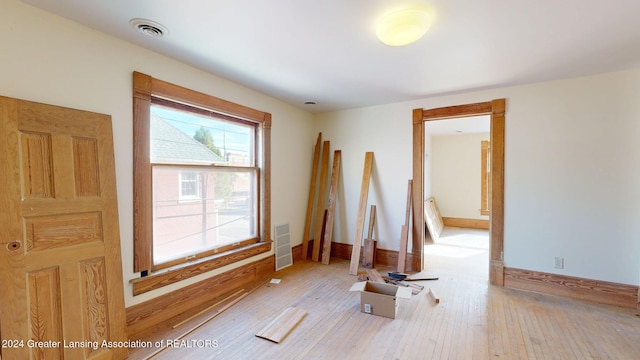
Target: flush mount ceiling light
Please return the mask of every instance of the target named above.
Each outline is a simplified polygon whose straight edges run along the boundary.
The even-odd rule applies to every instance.
[[[130,20],[130,25],[135,29],[141,33],[148,36],[155,37],[162,37],[168,33],[168,29],[164,26],[156,22],[146,19],[137,18]]]
[[[401,46],[410,44],[421,38],[428,30],[431,24],[431,16],[425,8],[418,6],[412,6],[412,7],[391,11],[385,14],[378,20],[376,30],[377,37],[385,44],[391,46]]]

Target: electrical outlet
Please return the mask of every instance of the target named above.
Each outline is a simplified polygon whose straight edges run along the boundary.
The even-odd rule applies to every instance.
[[[560,257],[555,257],[554,268],[559,269],[563,269],[564,267],[564,258]]]

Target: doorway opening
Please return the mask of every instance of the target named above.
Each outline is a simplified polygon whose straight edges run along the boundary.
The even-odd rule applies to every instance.
[[[490,217],[489,222],[489,280],[492,285],[504,285],[504,266],[503,255],[504,241],[503,237],[504,217],[504,143],[505,99],[499,99],[488,102],[478,103],[431,109],[414,109],[413,114],[413,224],[412,232],[413,264],[416,270],[422,270],[425,266],[425,222],[424,218],[425,210],[425,192],[423,186],[426,176],[425,162],[428,155],[425,146],[425,128],[430,127],[433,121],[442,120],[451,121],[458,118],[487,115],[490,119],[490,133],[489,140],[491,144],[490,159],[491,180],[488,189],[488,197]]]
[[[424,128],[424,142],[425,146],[424,161],[425,174],[423,187],[424,195],[428,202],[425,206],[425,219],[427,227],[425,234],[425,262],[431,267],[455,267],[472,275],[479,275],[486,282],[488,273],[483,270],[488,268],[489,258],[489,219],[488,198],[490,178],[490,161],[489,154],[490,132],[490,115],[473,116],[430,121]]]

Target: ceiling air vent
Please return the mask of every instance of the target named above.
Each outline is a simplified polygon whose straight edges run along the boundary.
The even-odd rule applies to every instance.
[[[168,29],[164,26],[156,22],[150,20],[137,18],[130,21],[130,25],[135,29],[141,33],[148,36],[155,37],[162,37],[168,33]]]

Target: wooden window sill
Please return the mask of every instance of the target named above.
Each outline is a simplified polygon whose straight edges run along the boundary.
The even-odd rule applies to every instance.
[[[134,296],[169,285],[212,270],[267,252],[271,250],[271,242],[260,242],[232,250],[188,263],[144,277],[130,280],[133,285],[133,294]]]

